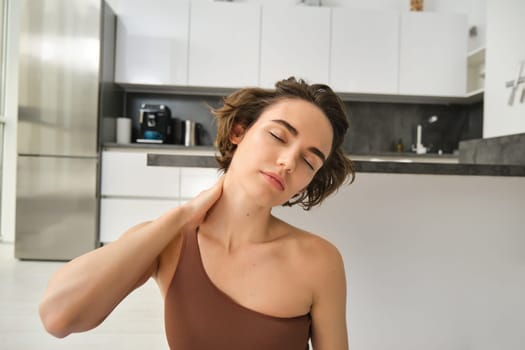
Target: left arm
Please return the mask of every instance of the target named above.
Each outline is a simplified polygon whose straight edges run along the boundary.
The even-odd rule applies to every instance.
[[[330,249],[325,250],[323,255],[322,263],[318,265],[315,275],[317,276],[316,283],[311,311],[312,319],[312,345],[315,350],[348,350],[348,341],[346,319],[346,281],[343,260],[340,254],[335,247],[330,246]]]

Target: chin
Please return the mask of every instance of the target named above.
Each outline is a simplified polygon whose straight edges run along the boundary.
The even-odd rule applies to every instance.
[[[277,207],[280,206],[286,202],[288,201],[286,200],[278,199],[275,195],[271,195],[271,194],[267,192],[261,193],[261,191],[257,191],[252,194],[252,198],[254,203],[257,207],[270,209],[270,211],[273,207]]]

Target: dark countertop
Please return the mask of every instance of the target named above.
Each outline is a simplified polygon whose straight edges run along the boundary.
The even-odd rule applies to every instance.
[[[525,165],[474,164],[458,163],[458,157],[450,154],[441,155],[433,154],[417,155],[413,153],[407,153],[399,154],[387,152],[369,155],[348,155],[353,161],[356,172],[375,173],[416,174],[441,175],[493,176],[514,177],[525,177]],[[147,161],[148,166],[198,167],[209,168],[218,167],[214,155],[216,150],[211,146],[203,146],[187,147],[180,145],[146,144],[124,144],[108,143],[103,145],[103,150],[116,150],[144,151],[148,152]]]
[[[444,163],[426,163],[414,162],[410,163],[390,161],[366,161],[360,160],[354,162],[356,172],[375,173],[419,174],[446,175],[463,175],[486,176],[525,176],[525,166],[501,165],[458,164]],[[166,154],[148,153],[147,162],[148,166],[200,167],[218,167],[215,158],[211,155],[201,156]]]
[[[498,165],[476,164],[471,164],[431,163],[420,163],[416,162],[410,163],[390,162],[355,161],[356,172],[383,173],[415,174],[450,175],[490,176],[514,176],[521,177],[525,176],[525,166],[513,165]]]
[[[463,163],[492,164],[519,165],[525,166],[525,133],[502,136],[464,141],[459,142],[459,161]]]
[[[212,155],[215,151],[215,148],[212,146],[194,146],[188,147],[183,145],[169,144],[145,143],[129,143],[125,144],[111,143],[104,143],[102,147],[103,150],[118,149],[126,149],[145,150],[150,151],[148,150],[182,151],[192,151],[190,152],[199,151],[203,151],[208,152]]]

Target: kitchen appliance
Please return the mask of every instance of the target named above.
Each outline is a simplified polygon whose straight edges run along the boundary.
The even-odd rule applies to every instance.
[[[169,143],[172,139],[172,127],[173,123],[171,117],[171,111],[167,106],[163,105],[142,104],[139,113],[140,133],[141,137],[137,139],[137,143]]]
[[[103,131],[99,124],[101,117],[121,115],[122,109],[121,91],[113,83],[114,44],[116,20],[112,9],[101,0],[66,0],[38,1],[22,0],[20,7],[19,106],[15,255],[18,259],[69,260],[98,246],[99,188],[99,144]]]

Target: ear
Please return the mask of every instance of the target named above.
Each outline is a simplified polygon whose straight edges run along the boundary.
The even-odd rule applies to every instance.
[[[235,123],[232,128],[232,129],[230,133],[230,140],[233,144],[238,145],[241,141],[244,135],[246,128],[239,123]]]

